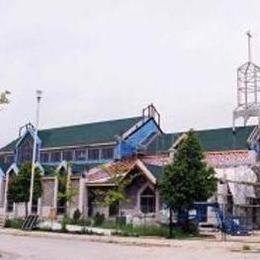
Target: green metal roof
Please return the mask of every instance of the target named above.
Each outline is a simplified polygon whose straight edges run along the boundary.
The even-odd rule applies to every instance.
[[[209,151],[214,151],[237,150],[247,150],[249,147],[247,141],[249,137],[255,126],[247,126],[245,127],[237,127],[234,133],[232,129],[233,128],[229,128],[215,129],[209,130],[195,131],[197,134],[201,144],[204,150]]]
[[[61,147],[67,146],[86,145],[90,144],[111,142],[116,140],[116,137],[121,135],[141,119],[141,117],[135,117],[131,118],[107,121],[65,127],[42,130],[39,131],[39,136],[42,141],[42,148]],[[241,150],[248,149],[247,139],[255,126],[247,126],[245,127],[237,127],[235,133],[233,133],[232,128],[224,128],[204,130],[195,131],[204,150],[209,151]],[[155,154],[167,151],[183,132],[171,133],[163,134],[155,139],[149,146],[147,149],[147,154]],[[17,139],[1,149],[0,152],[13,151],[16,143],[18,139]]]
[[[163,172],[163,167],[161,166],[153,165],[149,164],[145,164],[145,165],[147,168],[153,175],[157,180],[160,180],[162,178]]]
[[[116,136],[120,136],[129,129],[141,119],[141,117],[134,117],[130,118],[115,120],[98,122],[72,126],[42,130],[39,131],[39,136],[42,142],[42,148],[61,147],[67,146],[86,145],[90,144],[111,142],[116,140]],[[17,139],[4,147],[0,150],[1,152],[12,151],[14,150],[16,142],[19,140]]]
[[[244,127],[237,127],[234,134],[232,128],[224,128],[204,130],[195,131],[199,139],[200,143],[202,147],[205,151],[214,151],[237,150],[247,150],[248,148],[247,140],[249,136],[253,130],[255,126],[248,126]],[[160,136],[151,143],[146,151],[150,154],[154,154],[164,152],[168,150],[172,145],[184,132],[176,133],[166,134]]]

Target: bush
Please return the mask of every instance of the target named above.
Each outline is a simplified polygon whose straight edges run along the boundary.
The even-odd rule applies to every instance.
[[[245,251],[250,251],[251,249],[251,247],[250,246],[245,244],[244,246],[243,244],[242,250]]]
[[[21,229],[24,221],[24,219],[20,218],[17,218],[13,219],[7,219],[6,218],[4,227],[7,228]]]
[[[94,226],[100,226],[104,223],[105,219],[105,218],[104,214],[100,214],[98,211],[94,217]]]
[[[123,236],[129,236],[133,237],[144,236],[153,236],[169,238],[169,231],[168,226],[164,225],[156,226],[158,225],[139,225],[133,226],[132,224],[128,224],[124,226],[118,226],[118,229],[112,233],[112,235]],[[186,238],[191,236],[189,235],[182,230],[176,227],[173,231],[173,237],[178,238]]]
[[[199,233],[198,230],[198,225],[192,221],[188,220],[190,221],[188,221],[183,225],[182,229],[185,233],[189,234],[196,235]]]
[[[70,221],[71,222],[69,218],[65,215],[62,220],[61,225],[61,231],[63,232],[67,232],[68,231],[66,227],[69,223],[70,225]]]
[[[78,225],[83,226],[91,226],[91,220],[86,218],[83,218],[78,221]]]
[[[126,225],[126,216],[117,216],[116,219],[116,223],[118,226],[122,226]]]
[[[73,214],[73,221],[76,225],[78,223],[81,217],[81,213],[79,209],[76,209]]]

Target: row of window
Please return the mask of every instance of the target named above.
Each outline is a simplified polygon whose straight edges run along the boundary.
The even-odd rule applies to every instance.
[[[98,148],[78,149],[70,149],[61,151],[41,152],[40,159],[40,161],[44,163],[53,162],[59,162],[63,160],[70,161],[76,161],[97,160],[104,160],[113,159],[114,157],[114,148],[112,147],[108,147],[104,148]]]

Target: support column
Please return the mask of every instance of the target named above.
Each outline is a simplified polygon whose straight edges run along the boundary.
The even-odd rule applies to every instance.
[[[3,192],[4,190],[3,185],[4,181],[3,176],[0,175],[0,203],[1,201],[0,207],[1,207],[5,206],[3,205],[4,203],[4,196]]]
[[[71,188],[71,180],[72,172],[70,163],[67,163],[67,176],[66,191],[67,193]],[[66,212],[70,217],[73,213],[71,211],[71,203],[72,202],[68,201],[66,203]]]
[[[38,198],[37,205],[37,214],[41,219],[42,215],[42,211],[41,207],[42,203],[42,198],[40,198],[42,197]]]
[[[85,181],[83,177],[80,177],[79,188],[79,196],[78,207],[81,213],[84,215],[84,205],[85,189]]]
[[[58,179],[57,175],[54,179],[54,192],[53,203],[53,207],[57,213],[57,207],[58,193]]]
[[[159,191],[157,188],[155,191],[156,202],[155,200],[156,214],[156,221],[160,221],[160,198]]]
[[[8,196],[8,189],[9,177],[9,173],[6,173],[6,178],[5,187],[4,202],[4,216],[6,216],[7,210]]]
[[[84,201],[83,199],[84,203],[83,208],[84,209],[84,213],[86,217],[90,217],[88,215],[89,210],[88,197],[88,186],[85,185],[85,190]]]

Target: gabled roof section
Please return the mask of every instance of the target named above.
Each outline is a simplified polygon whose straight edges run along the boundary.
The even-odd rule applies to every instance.
[[[253,130],[255,126],[247,126],[245,127],[236,127],[235,131],[234,133],[232,128],[224,128],[208,130],[196,131],[195,132],[198,136],[199,139],[202,146],[205,151],[215,151],[238,150],[248,150],[249,146],[248,145],[247,140]]]
[[[49,148],[70,146],[85,145],[89,145],[97,143],[104,143],[116,141],[116,136],[120,136],[143,118],[141,117],[133,117],[130,118],[114,120],[98,122],[72,126],[63,127],[43,130],[40,130],[38,135],[42,142],[42,148]],[[4,152],[13,151],[18,140],[17,139],[1,149],[0,152]]]
[[[16,139],[8,144],[2,148],[1,147],[0,152],[13,152],[15,150],[16,144],[19,140],[19,138]]]
[[[247,126],[243,127],[236,127],[235,132],[234,133],[232,128],[224,128],[204,130],[199,130],[195,132],[199,139],[201,145],[204,150],[208,152],[215,151],[240,150],[248,150],[249,146],[247,140],[253,130],[255,126]],[[159,153],[166,152],[170,149],[174,142],[177,142],[178,138],[182,136],[184,132],[177,133],[165,134],[160,136],[153,141],[148,148],[147,153],[150,154],[155,154]]]
[[[104,143],[114,141],[116,141],[116,136],[121,135],[141,119],[140,117],[136,117],[132,118],[122,119],[116,120],[106,121],[66,127],[58,128],[43,130],[39,131],[39,136],[42,141],[42,147],[45,148],[71,146],[82,145],[87,144]]]
[[[150,172],[142,161],[134,158],[132,159],[123,160],[119,161],[105,164],[92,169],[85,173],[85,180],[87,184],[91,184],[95,185],[102,184],[114,184],[113,180],[118,177],[124,179],[134,168],[138,168],[143,175],[154,184],[156,183],[156,179],[154,175]]]

